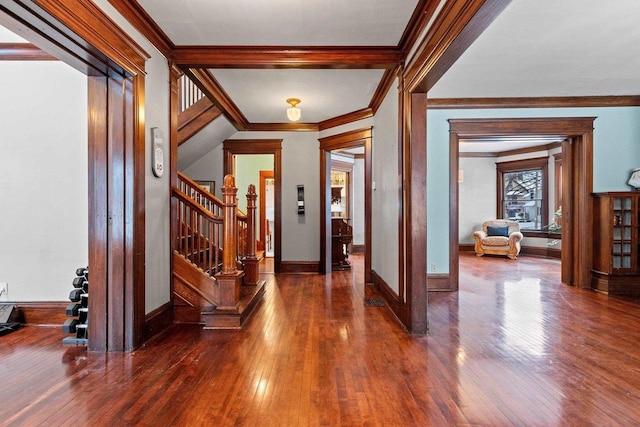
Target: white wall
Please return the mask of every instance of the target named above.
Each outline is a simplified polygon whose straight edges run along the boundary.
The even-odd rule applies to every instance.
[[[107,0],[93,0],[104,11],[138,43],[152,57],[145,63],[145,105],[144,114],[146,143],[145,154],[145,210],[146,234],[145,267],[146,284],[145,289],[145,308],[147,314],[170,300],[170,284],[171,280],[170,261],[170,201],[169,172],[159,179],[153,176],[151,169],[151,127],[158,127],[165,137],[164,155],[165,165],[170,165],[169,134],[169,103],[170,87],[168,62],[155,47],[137,32],[110,4]]]
[[[398,161],[398,90],[391,89],[374,117],[374,128],[372,148],[373,166],[372,179],[375,183],[375,189],[372,193],[372,268],[397,294],[399,292],[398,271],[398,255],[399,247],[398,234],[399,200]],[[391,88],[398,87],[396,82]]]
[[[184,170],[182,172],[190,178],[194,180],[215,181],[216,185],[215,195],[221,199],[222,197],[221,189],[224,183],[223,168],[223,144],[219,143],[212,149],[198,160]]]
[[[76,269],[88,264],[87,79],[84,75],[62,62],[52,61],[16,62],[0,61],[0,198],[2,205],[0,212],[0,282],[9,282],[8,301],[67,301]]]
[[[462,244],[474,244],[473,232],[481,229],[482,222],[496,217],[496,158],[481,157],[477,158],[470,158],[460,157],[459,162],[459,169],[464,171],[464,182],[459,183],[459,239]]]

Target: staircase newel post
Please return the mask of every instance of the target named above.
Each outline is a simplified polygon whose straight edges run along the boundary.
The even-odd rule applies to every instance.
[[[237,190],[234,177],[230,174],[225,176],[222,189],[223,199],[223,262],[222,271],[216,275],[218,286],[218,304],[217,309],[235,309],[240,299],[240,287],[244,273],[238,270],[236,262],[237,252],[236,242],[237,226],[237,220],[236,213],[237,205],[236,198]]]
[[[250,184],[246,195],[247,201],[247,220],[246,253],[244,264],[245,275],[244,280],[245,285],[256,285],[259,277],[259,261],[256,255],[256,205],[257,195],[255,189],[255,185]]]

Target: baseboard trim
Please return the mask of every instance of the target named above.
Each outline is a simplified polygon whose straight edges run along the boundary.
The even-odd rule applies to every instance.
[[[407,330],[407,323],[402,319],[407,319],[407,314],[405,309],[401,303],[396,292],[390,288],[386,281],[373,270],[372,271],[372,283],[376,290],[383,298],[400,324]]]
[[[319,274],[319,261],[281,261],[281,273],[291,274],[292,273],[312,273]]]
[[[450,283],[450,275],[447,273],[439,273],[437,274],[427,274],[427,289],[429,292],[438,291],[452,291]]]
[[[351,249],[351,253],[356,254],[360,254],[365,252],[365,245],[357,245],[353,244]]]
[[[561,250],[554,248],[523,246],[521,248],[520,255],[535,256],[543,257],[548,258],[554,258],[561,259]],[[471,244],[459,244],[459,252],[475,252],[475,245]]]
[[[66,313],[66,308],[70,302],[37,302],[12,302],[16,305],[18,312],[17,321],[25,324],[34,326],[61,327],[67,318]]]
[[[143,340],[146,341],[165,330],[173,324],[174,318],[173,303],[170,301],[155,309],[146,315],[143,334]]]
[[[561,251],[560,249],[541,247],[529,247],[523,246],[521,248],[520,255],[532,256],[548,258],[552,258],[561,259]]]

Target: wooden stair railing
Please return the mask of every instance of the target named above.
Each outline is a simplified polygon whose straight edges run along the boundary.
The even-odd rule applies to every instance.
[[[248,214],[243,214],[237,208],[237,191],[233,175],[226,175],[222,189],[223,201],[207,192],[183,174],[178,175],[178,186],[172,192],[178,206],[175,247],[174,266],[174,295],[180,302],[173,306],[177,321],[205,323],[205,328],[239,328],[263,296],[265,282],[259,280],[258,260],[256,256],[255,216],[256,202],[255,186],[251,185],[247,197]],[[186,276],[185,259],[201,272],[195,275],[192,284]],[[194,314],[197,309],[202,309],[198,317]],[[201,274],[207,274],[209,283]],[[175,273],[178,267],[183,274]]]
[[[222,247],[222,236],[223,218],[212,213],[196,203],[183,192],[178,189],[173,188],[173,196],[178,200],[178,223],[176,241],[176,251],[213,278],[220,269],[220,254]]]

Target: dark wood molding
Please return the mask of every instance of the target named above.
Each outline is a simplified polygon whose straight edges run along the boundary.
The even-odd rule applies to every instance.
[[[463,2],[455,0],[447,0],[417,48],[416,52],[410,59],[404,71],[405,88],[412,93],[416,92],[427,93],[464,52],[509,4],[512,0],[471,0]]]
[[[266,245],[266,232],[265,228],[266,220],[266,200],[264,196],[266,195],[266,179],[275,179],[275,174],[274,176],[273,170],[259,170],[259,191],[258,195],[259,199],[259,227],[260,233],[259,240],[263,245],[264,248]]]
[[[372,197],[371,193],[372,179],[372,127],[367,127],[319,139],[320,151],[320,213],[321,217],[320,224],[320,261],[319,270],[322,275],[331,271],[331,266],[329,260],[331,260],[330,205],[330,193],[326,190],[331,187],[330,180],[331,163],[329,153],[333,150],[363,146],[365,150],[364,159],[364,219],[365,223],[364,262],[364,277],[365,283],[370,283],[372,279],[371,275],[372,267]]]
[[[459,154],[459,158],[487,158],[498,157],[498,153],[496,152],[460,152]]]
[[[447,273],[427,273],[427,292],[441,291],[445,291],[450,292],[452,287],[450,280],[450,275]]]
[[[422,93],[413,93],[407,96],[405,107],[406,130],[402,146],[402,176],[404,184],[403,220],[402,231],[406,237],[400,250],[404,255],[404,285],[406,289],[405,301],[410,315],[403,319],[408,330],[415,334],[424,334],[428,332],[427,311],[427,270],[426,266],[427,250],[426,177],[427,149],[427,95]],[[398,283],[403,283],[402,277]]]
[[[557,148],[561,148],[561,142],[556,142],[538,146],[521,148],[510,150],[503,151],[496,153],[498,157],[503,157],[508,156],[525,154],[551,150]]]
[[[233,159],[235,155],[246,154],[269,154],[273,155],[273,169],[275,181],[274,188],[274,207],[275,213],[274,228],[274,243],[275,247],[274,254],[274,272],[279,274],[282,270],[282,185],[282,139],[230,139],[223,142],[223,175],[233,174],[234,163]]]
[[[520,255],[541,257],[548,258],[561,259],[561,250],[554,248],[542,247],[522,246],[521,249]]]
[[[319,270],[319,261],[282,261],[282,267],[280,273],[285,274],[292,274],[309,273],[318,274]]]
[[[475,252],[475,245],[473,244],[460,244],[458,245],[459,249],[459,253],[462,252]]]
[[[344,46],[338,47],[304,46],[300,47],[288,46],[176,46],[172,53],[172,58],[180,68],[238,68],[242,69],[279,68],[303,68],[316,69],[321,68],[358,69],[367,68],[390,69],[401,63],[403,59],[402,51],[395,47],[371,46]]]
[[[144,340],[146,341],[167,329],[173,324],[174,318],[173,303],[170,301],[152,311],[145,316],[144,335]]]
[[[167,58],[170,58],[173,50],[175,46],[168,36],[162,30],[158,24],[157,24],[137,1],[115,0],[109,0],[110,4],[149,41]]]
[[[332,151],[337,149],[358,147],[364,145],[365,140],[372,137],[372,127],[366,127],[339,134],[321,138],[319,138],[320,148],[328,151]]]
[[[429,21],[432,17],[440,2],[436,0],[419,0],[419,1],[402,35],[398,44],[398,48],[402,51],[404,56],[406,57],[420,36],[427,27]]]
[[[30,43],[0,43],[0,61],[57,61],[58,59]]]
[[[383,102],[396,79],[399,73],[401,73],[402,67],[400,66],[395,67],[397,68],[386,70],[382,77],[374,94],[369,104],[369,108],[371,109],[373,115],[375,115]]]
[[[530,137],[553,136],[562,141],[562,161],[564,165],[572,165],[562,169],[562,193],[567,196],[563,202],[563,227],[562,236],[564,244],[561,252],[562,266],[562,282],[586,288],[590,288],[593,244],[592,226],[593,222],[591,196],[593,185],[593,124],[595,117],[555,117],[553,118],[450,119],[450,149],[451,167],[457,163],[460,139],[467,138],[506,136],[526,136]],[[457,167],[450,170],[450,224],[458,224]],[[450,235],[450,259],[457,260],[458,236]]]
[[[178,145],[181,145],[199,132],[223,113],[213,104],[209,98],[203,97],[186,110],[178,114]]]
[[[231,99],[218,82],[210,71],[205,69],[198,69],[190,68],[188,69],[183,69],[184,72],[195,85],[209,98],[236,129],[240,131],[246,130],[249,122],[237,106]]]
[[[317,132],[319,129],[319,125],[314,123],[295,123],[248,123],[245,127],[245,131],[272,131],[277,132],[284,131],[282,132],[297,131],[313,131]]]
[[[353,244],[351,249],[351,253],[355,254],[359,254],[364,253],[365,249],[365,245],[359,245]]]
[[[66,313],[66,308],[70,302],[15,302],[16,307],[18,312],[17,321],[28,325],[61,327],[67,318]]]
[[[530,97],[508,98],[435,98],[429,99],[428,109],[501,109],[524,108],[550,108],[605,107],[629,107],[640,106],[640,96],[636,95],[628,96],[595,96],[573,97]]]
[[[318,124],[319,129],[320,131],[328,129],[346,124],[352,123],[361,120],[373,117],[374,114],[371,108],[368,107],[363,109],[352,112],[323,121]]]
[[[145,62],[150,56],[101,9],[90,0],[37,0],[37,5],[32,2],[23,2],[3,3],[0,9],[8,15],[0,20],[5,27],[18,32],[26,27],[30,29],[29,41],[86,74],[91,74],[97,71],[106,73],[109,67],[114,71],[122,72],[122,70],[134,75],[144,73]],[[116,70],[116,64],[123,69]],[[83,41],[79,43],[79,36]]]

